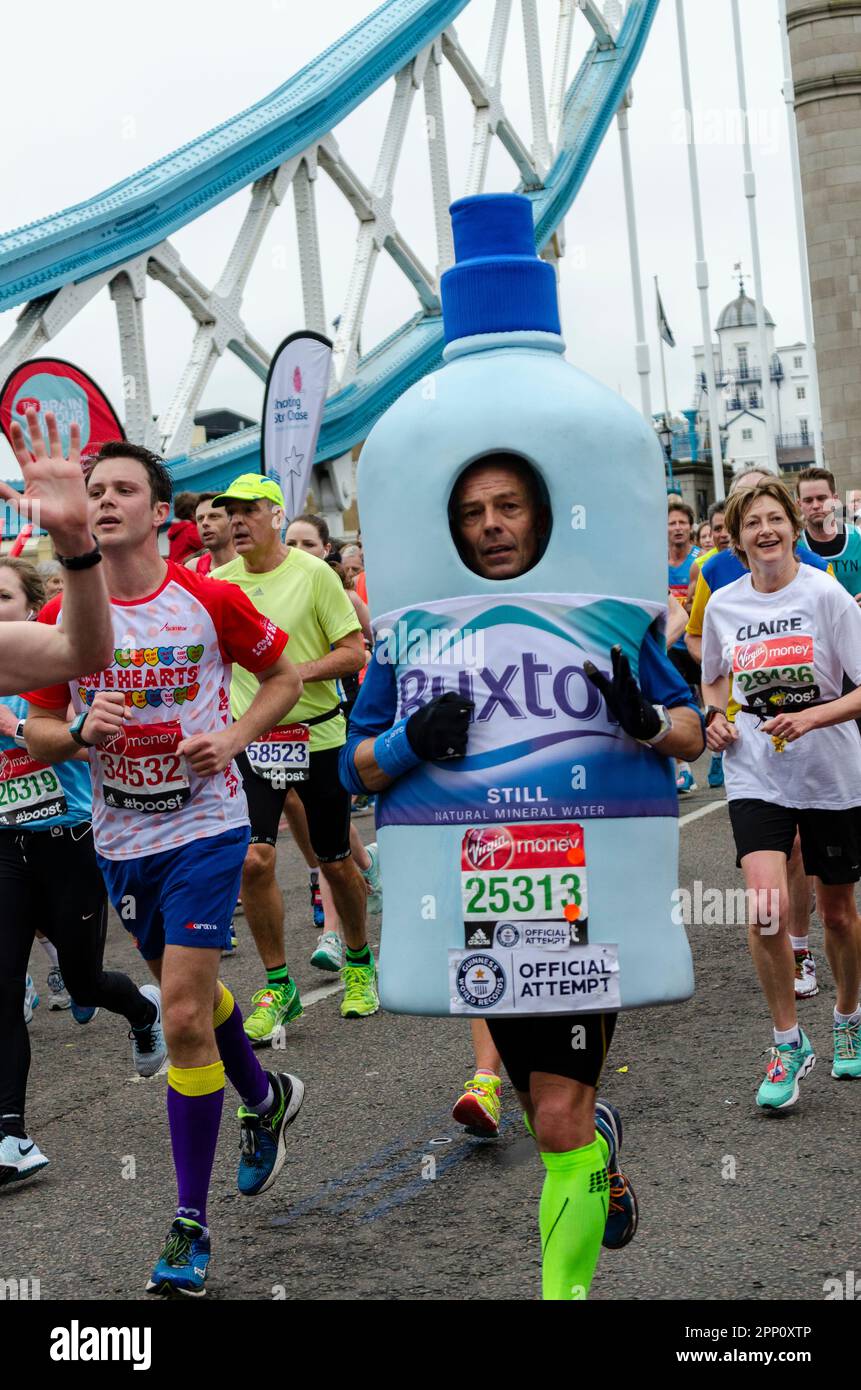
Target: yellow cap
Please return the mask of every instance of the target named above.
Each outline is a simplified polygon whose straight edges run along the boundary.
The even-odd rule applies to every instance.
[[[235,478],[226,491],[211,500],[213,505],[222,506],[229,500],[250,501],[267,499],[284,510],[285,502],[281,488],[275,480],[260,474],[246,473]]]

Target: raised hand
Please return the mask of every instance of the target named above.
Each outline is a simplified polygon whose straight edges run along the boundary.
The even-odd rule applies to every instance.
[[[80,429],[77,423],[71,424],[69,456],[64,456],[55,415],[46,412],[47,445],[35,410],[27,409],[26,416],[34,457],[31,458],[23,428],[16,422],[12,422],[10,430],[13,448],[23,475],[25,485],[23,495],[0,481],[0,496],[13,505],[22,517],[47,530],[61,556],[76,556],[93,549],[93,539],[87,520],[87,496],[80,458]]]

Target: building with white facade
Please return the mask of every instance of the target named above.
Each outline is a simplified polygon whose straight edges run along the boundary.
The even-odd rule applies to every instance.
[[[775,344],[775,321],[766,307],[765,312],[767,364],[759,362],[755,302],[746,295],[741,275],[739,296],[723,308],[716,326],[717,343],[713,347],[724,462],[733,472],[758,464],[767,465],[769,455],[763,394],[770,391],[778,467],[782,473],[792,473],[815,462],[813,438],[814,433],[809,396],[809,356],[806,344],[800,342],[784,346]],[[707,432],[707,404],[703,346],[694,348],[696,430],[701,440]]]

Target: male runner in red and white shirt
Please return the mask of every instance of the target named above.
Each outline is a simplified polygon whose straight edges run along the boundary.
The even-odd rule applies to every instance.
[[[109,895],[162,987],[163,1026],[169,1050],[168,1114],[178,1185],[177,1215],[147,1288],[159,1294],[203,1295],[209,1255],[206,1203],[227,1075],[242,1098],[239,1191],[251,1196],[271,1185],[285,1158],[285,1130],[301,1105],[304,1089],[298,1078],[262,1071],[245,1036],[240,1012],[218,976],[221,949],[227,944],[249,833],[246,800],[233,758],[245,745],[278,722],[301,694],[302,682],[284,652],[288,636],[260,614],[239,589],[203,578],[160,557],[156,537],[170,510],[171,480],[162,462],[147,450],[121,440],[104,446],[87,476],[89,526],[101,546],[112,612],[115,649],[111,666],[96,674],[32,692],[26,735],[31,753],[55,764],[88,747],[93,784],[95,845]],[[230,670],[235,660],[254,673],[260,686],[246,714],[233,724],[229,708]],[[44,607],[39,621],[62,624],[62,595]],[[76,719],[66,720],[70,691]]]

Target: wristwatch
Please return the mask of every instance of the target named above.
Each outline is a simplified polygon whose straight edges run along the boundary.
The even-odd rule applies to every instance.
[[[18,721],[15,732],[13,736],[13,741],[19,748],[26,748],[26,742],[24,736],[25,720],[22,719]]]
[[[718,706],[708,705],[704,713],[705,726],[708,728],[712,719],[718,714],[723,715],[726,719],[726,711]]]
[[[635,740],[645,746],[653,747],[660,743],[672,729],[672,721],[664,705],[657,704],[652,706],[660,718],[661,724],[657,733],[650,738]]]
[[[82,732],[83,726],[88,716],[88,711],[84,711],[78,715],[69,727],[68,731],[72,739],[81,747],[89,749],[95,746],[84,739]]]
[[[67,557],[57,554],[56,557],[59,564],[69,571],[81,571],[92,567],[101,562],[102,557],[98,541],[96,541],[92,550],[79,556]]]

